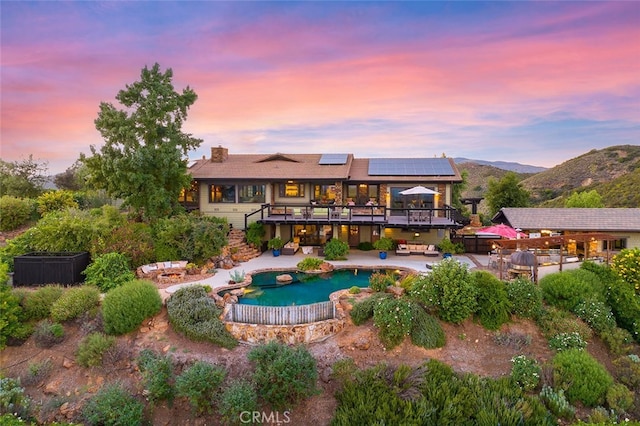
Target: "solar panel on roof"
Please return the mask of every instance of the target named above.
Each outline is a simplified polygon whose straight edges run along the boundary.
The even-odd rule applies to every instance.
[[[348,154],[323,154],[320,159],[318,164],[323,165],[342,165],[347,163]]]
[[[455,174],[448,159],[444,158],[374,158],[369,160],[368,175],[390,176],[392,175],[409,176],[451,176]]]

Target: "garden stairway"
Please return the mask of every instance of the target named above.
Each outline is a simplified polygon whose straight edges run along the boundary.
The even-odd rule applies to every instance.
[[[239,229],[232,228],[228,235],[228,244],[227,249],[234,260],[245,262],[261,255],[260,249],[250,246],[245,239],[245,232]]]

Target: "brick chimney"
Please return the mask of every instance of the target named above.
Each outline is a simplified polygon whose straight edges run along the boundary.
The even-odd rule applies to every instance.
[[[216,163],[221,163],[225,161],[228,157],[228,149],[224,148],[220,145],[217,147],[212,147],[211,150],[211,160],[209,161]]]

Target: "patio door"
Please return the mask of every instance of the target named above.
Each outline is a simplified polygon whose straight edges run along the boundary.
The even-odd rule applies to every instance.
[[[360,232],[359,226],[351,225],[350,227],[349,225],[349,230],[348,243],[350,247],[357,247],[360,242],[360,235],[359,230]]]

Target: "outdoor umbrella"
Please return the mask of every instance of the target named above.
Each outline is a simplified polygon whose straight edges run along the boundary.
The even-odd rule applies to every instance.
[[[439,192],[433,190],[419,185],[409,189],[400,192],[401,195],[432,195],[439,194]]]
[[[503,224],[498,224],[481,229],[476,231],[476,235],[496,235],[505,238],[510,239],[523,238],[527,238],[527,235],[507,225]]]

